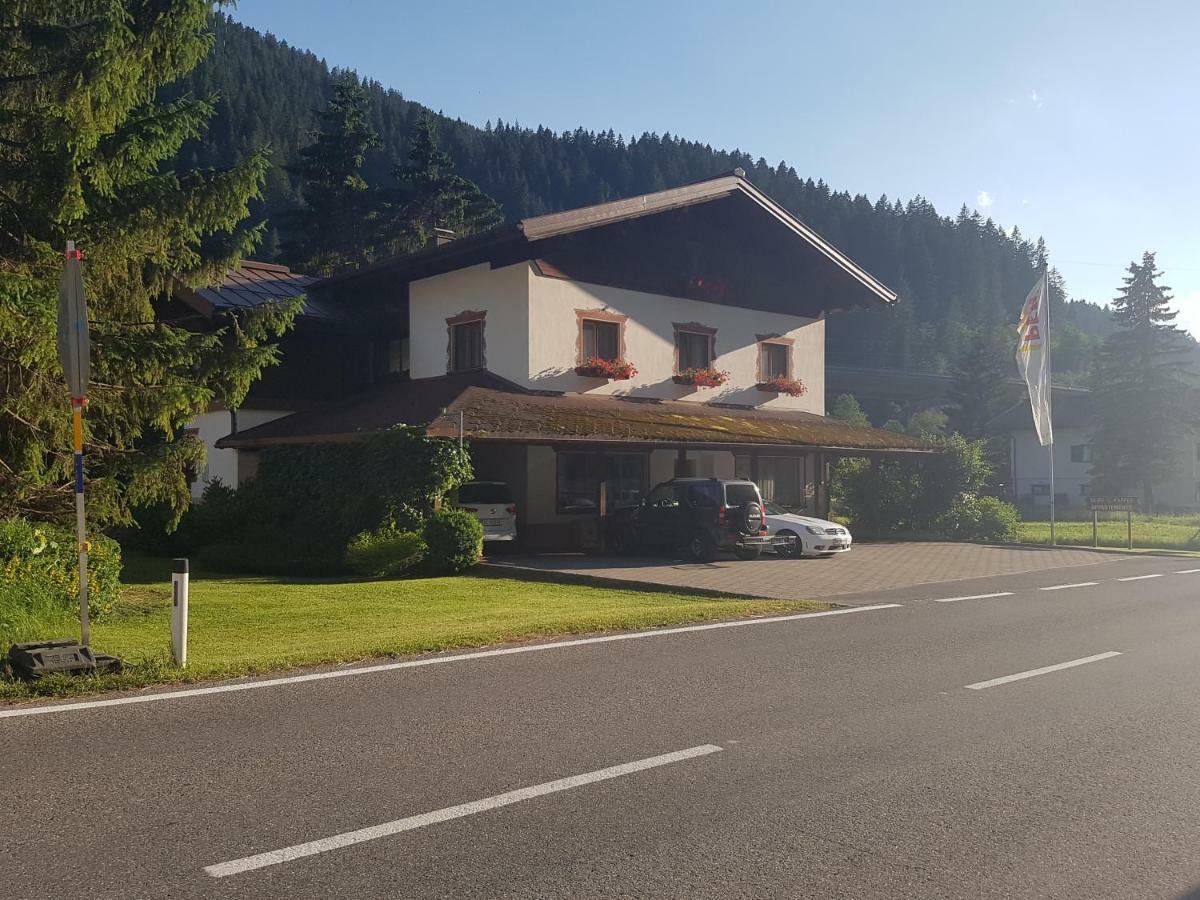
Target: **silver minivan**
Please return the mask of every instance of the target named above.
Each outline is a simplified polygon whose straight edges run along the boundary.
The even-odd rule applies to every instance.
[[[475,481],[462,484],[457,491],[457,507],[475,515],[483,527],[485,541],[516,541],[517,512],[510,487],[507,483],[496,481]]]

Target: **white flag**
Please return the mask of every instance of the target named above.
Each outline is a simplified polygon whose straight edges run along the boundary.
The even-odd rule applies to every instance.
[[[1018,368],[1027,385],[1036,429],[1041,446],[1047,446],[1053,442],[1051,418],[1051,380],[1048,341],[1048,294],[1046,276],[1044,273],[1026,298],[1022,309],[1018,328],[1019,342],[1016,357]]]

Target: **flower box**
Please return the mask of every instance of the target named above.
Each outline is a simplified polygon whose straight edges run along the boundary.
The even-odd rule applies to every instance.
[[[617,360],[608,360],[598,357],[592,357],[582,365],[575,368],[576,374],[584,377],[601,378],[612,380],[627,380],[638,374],[636,366],[629,362]]]
[[[723,385],[729,380],[730,374],[710,367],[709,368],[695,368],[686,370],[674,376],[673,380],[676,384],[691,385],[698,387],[718,387]]]
[[[789,379],[781,376],[777,376],[765,382],[761,382],[756,385],[757,389],[764,392],[783,394],[795,397],[801,396],[807,393],[807,388],[799,379]]]

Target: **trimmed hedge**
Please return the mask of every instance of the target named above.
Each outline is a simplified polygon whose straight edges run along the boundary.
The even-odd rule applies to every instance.
[[[434,574],[445,575],[460,573],[479,562],[482,556],[483,527],[472,513],[457,509],[444,509],[429,517],[425,524],[424,539],[428,549],[429,565]]]
[[[426,517],[441,497],[472,476],[469,454],[453,442],[426,437],[421,429],[400,427],[351,442],[282,447],[261,451],[257,475],[235,490],[216,482],[207,487],[202,502],[193,506],[184,516],[170,542],[173,553],[191,556],[213,570],[288,575],[333,575],[347,570],[344,552],[364,531],[420,531]],[[154,531],[156,516],[150,510],[145,518],[148,529]]]

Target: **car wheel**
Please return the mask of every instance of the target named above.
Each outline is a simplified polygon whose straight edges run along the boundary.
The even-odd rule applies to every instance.
[[[763,509],[761,505],[754,501],[750,501],[743,504],[740,512],[739,525],[744,533],[753,534],[759,532],[763,524]]]
[[[619,529],[612,534],[610,545],[614,553],[618,555],[625,556],[631,555],[634,550],[634,543],[632,533],[627,529]]]
[[[695,562],[710,562],[715,559],[717,548],[715,543],[707,533],[701,531],[694,534],[689,541],[686,549],[688,558]]]
[[[790,530],[782,530],[777,532],[777,536],[794,538],[794,541],[788,544],[778,545],[777,552],[780,556],[791,558],[798,558],[802,556],[803,550],[802,538],[794,532]]]
[[[743,560],[757,560],[762,554],[762,547],[739,547],[734,550],[736,558]]]

